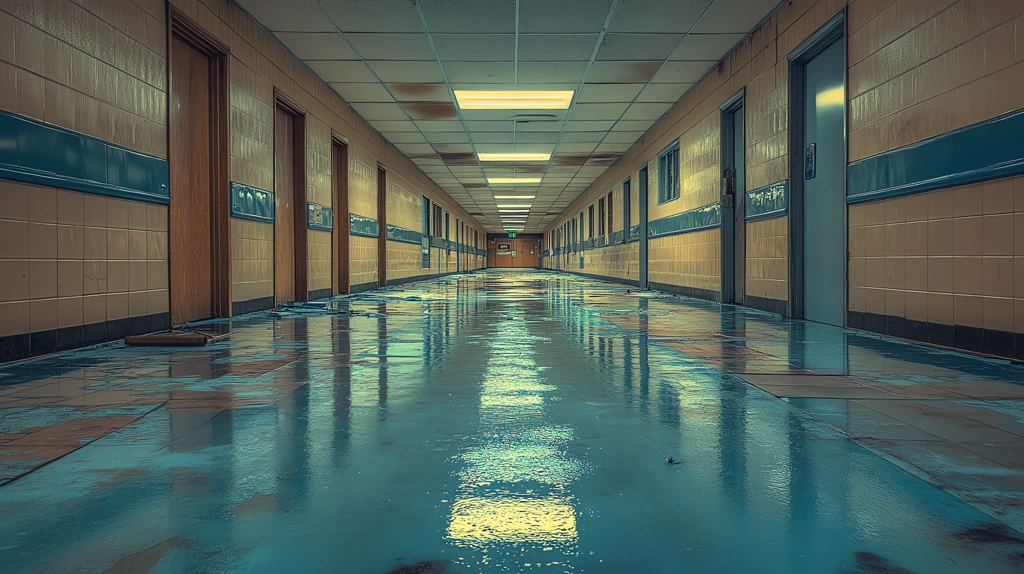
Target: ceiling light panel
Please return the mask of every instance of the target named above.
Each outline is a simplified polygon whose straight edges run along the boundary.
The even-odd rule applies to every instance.
[[[510,110],[533,109],[569,109],[574,94],[574,90],[548,91],[504,90],[455,90],[454,93],[460,108],[467,110]]]
[[[540,184],[542,178],[488,178],[488,183],[492,185],[531,185]]]
[[[515,152],[510,153],[479,153],[477,154],[480,161],[498,162],[501,161],[549,161],[551,154],[547,153]]]

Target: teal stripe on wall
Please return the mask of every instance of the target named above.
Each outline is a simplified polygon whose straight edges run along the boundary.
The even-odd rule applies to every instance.
[[[692,232],[720,226],[721,216],[720,204],[716,203],[685,212],[650,221],[648,225],[648,238],[662,237]]]
[[[39,122],[23,116],[0,110],[0,178],[4,179],[150,203],[169,204],[169,169],[167,160],[143,154],[72,131]]]
[[[788,179],[755,190],[747,191],[745,199],[745,219],[748,221],[782,216],[788,214]]]
[[[270,192],[235,182],[231,182],[230,192],[231,196],[230,209],[231,216],[235,218],[252,220],[267,223],[274,223],[274,195]]]
[[[333,208],[310,202],[307,202],[307,227],[310,229],[333,232],[334,221]]]
[[[386,229],[386,236],[388,240],[412,244],[421,245],[422,237],[422,233],[412,230],[407,229],[391,224],[387,224]]]
[[[847,201],[851,204],[907,195],[1005,177],[1024,174],[1024,110],[999,117],[874,156],[853,162],[848,166]]]
[[[350,235],[378,238],[379,232],[378,222],[374,219],[352,213],[350,213]]]

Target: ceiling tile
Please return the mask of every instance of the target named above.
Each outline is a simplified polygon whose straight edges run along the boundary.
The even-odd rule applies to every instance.
[[[639,61],[635,62],[601,61],[595,61],[588,72],[586,79],[588,83],[647,83],[662,65],[662,61]]]
[[[386,139],[393,144],[427,143],[427,140],[418,132],[381,132],[381,135]]]
[[[595,47],[598,36],[597,34],[565,35],[534,35],[520,34],[519,39],[518,53],[520,62],[543,61],[589,61]]]
[[[368,120],[399,120],[408,118],[405,113],[396,103],[352,103],[351,105],[360,116]]]
[[[362,61],[326,61],[308,60],[304,63],[325,82],[376,82],[378,81]]]
[[[596,143],[573,143],[561,142],[556,149],[556,153],[589,153],[593,152],[598,144]]]
[[[571,122],[575,120],[617,120],[627,108],[631,104],[625,103],[586,103],[582,104],[575,104],[571,109],[569,118]]]
[[[471,132],[472,141],[476,144],[512,144],[513,136],[513,132]],[[477,151],[488,151],[480,149],[480,145],[477,145]]]
[[[368,120],[371,126],[378,131],[382,132],[391,131],[416,131],[416,126],[413,122],[406,119],[397,121],[391,120]]]
[[[510,34],[468,34],[446,35],[436,34],[432,36],[439,56],[444,61],[470,61],[509,62],[515,60],[515,36]]]
[[[517,142],[514,146],[512,151],[519,152],[553,153],[555,145],[554,142],[545,144],[546,143],[525,143]]]
[[[464,143],[469,143],[469,135],[463,131],[461,132],[432,132],[424,134],[426,138],[430,143],[435,144]]]
[[[346,35],[362,58],[368,60],[425,60],[432,61],[436,60],[430,47],[426,34],[422,33],[410,34],[400,34],[386,33],[382,34],[350,33]]]
[[[388,83],[387,88],[396,99],[401,102],[451,102],[451,95],[446,85],[442,83]]]
[[[605,61],[614,60],[663,60],[670,54],[682,38],[682,34],[607,34],[597,55],[597,60]]]
[[[654,120],[619,120],[612,129],[611,131],[642,131],[646,132],[654,124]]]
[[[640,91],[644,88],[644,84],[599,84],[587,83],[583,88],[577,98],[576,103],[632,102]]]
[[[434,120],[430,121],[416,121],[415,123],[421,132],[447,132],[463,130],[464,129],[461,121],[451,120]]]
[[[451,83],[500,84],[512,84],[515,80],[515,68],[512,62],[499,63],[495,62],[468,62],[446,61],[443,64],[447,77]]]
[[[519,33],[559,33],[586,32],[595,33],[600,32],[607,18],[608,12],[612,4],[611,0],[519,0]]]
[[[634,103],[626,110],[621,119],[628,120],[658,120],[662,115],[675,104],[669,103]]]
[[[634,132],[620,131],[616,132],[614,131],[608,133],[602,141],[601,143],[624,143],[633,144],[643,136],[645,132]]]
[[[717,0],[707,11],[693,29],[694,33],[750,33],[755,26],[780,3],[776,0]]]
[[[515,134],[515,139],[517,144],[527,144],[534,143],[539,144],[543,143],[548,144],[553,144],[557,142],[558,138],[558,132],[528,132],[526,133],[519,133]]]
[[[614,120],[602,121],[571,121],[566,122],[566,131],[607,131],[615,124]]]
[[[672,84],[648,84],[641,92],[636,99],[637,102],[650,102],[673,103],[679,100],[694,84],[690,83],[676,83]]]
[[[477,152],[490,153],[505,153],[514,151],[514,146],[510,141],[506,143],[499,142],[495,143],[480,143],[478,142],[474,144]]]
[[[711,3],[711,0],[623,0],[612,17],[608,31],[617,32],[667,32],[685,33],[694,25]]]
[[[516,126],[515,122],[507,120],[498,121],[476,120],[467,120],[466,124],[470,132],[510,132],[514,130]]]
[[[472,154],[474,151],[472,145],[468,144],[434,144],[433,147],[439,153],[445,153]]]
[[[339,29],[345,32],[422,32],[422,27],[419,16],[414,4],[408,0],[375,0],[371,1],[353,0],[321,0],[321,3]]]
[[[556,121],[552,122],[515,122],[515,130],[518,132],[549,132],[551,131],[558,132],[562,131],[563,121]]]
[[[295,0],[288,2],[281,2],[277,0],[240,0],[239,5],[257,20],[272,31],[303,32],[332,32],[336,29],[317,4],[316,0]]]
[[[440,70],[436,62],[432,61],[369,61],[368,64],[383,82],[418,83],[438,83],[443,81]]]
[[[279,32],[274,35],[298,58],[304,59],[358,60],[359,58],[342,36],[336,32],[299,33],[287,32]]]
[[[534,62],[530,63],[519,63],[518,68],[518,84],[531,84],[565,82],[572,82],[577,84],[582,81],[584,72],[586,68],[586,62]]]
[[[502,33],[511,34],[515,32],[515,0],[474,0],[470,2],[461,2],[449,0],[419,0],[429,31],[433,33],[459,33],[469,31],[480,33]]]
[[[424,144],[411,143],[407,144],[395,144],[395,147],[405,154],[407,155],[422,154],[432,154],[434,150],[429,144]]]
[[[413,120],[453,120],[458,119],[459,115],[454,103],[448,102],[403,102],[400,105]]]
[[[350,103],[363,102],[393,102],[394,100],[388,92],[384,89],[383,85],[377,82],[372,83],[367,82],[365,83],[331,83],[330,85],[345,101]]]
[[[688,34],[668,59],[673,60],[721,60],[728,51],[739,43],[746,35],[742,34]]]
[[[661,69],[650,82],[655,83],[694,83],[699,81],[710,68],[717,64],[717,61],[668,61]]]

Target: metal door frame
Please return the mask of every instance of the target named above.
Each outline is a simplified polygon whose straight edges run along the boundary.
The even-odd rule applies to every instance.
[[[789,75],[789,237],[789,284],[788,317],[804,319],[804,286],[805,274],[803,257],[804,249],[804,160],[806,103],[804,93],[806,82],[806,67],[809,62],[837,42],[843,42],[844,62],[847,51],[846,9],[844,8],[790,53],[788,57]],[[843,251],[847,261],[844,265],[843,320],[844,326],[848,324],[848,287],[849,281],[848,210],[844,209]],[[845,161],[843,171],[843,197],[846,197],[846,172],[849,163],[848,144],[848,107],[844,93],[844,115],[843,144]],[[844,92],[848,90],[849,78],[849,65],[844,67]]]
[[[735,149],[735,113],[744,108],[745,100],[745,87],[741,89],[720,106],[720,172],[721,217],[720,232],[721,261],[720,302],[743,305],[743,301],[736,301],[735,270],[736,263],[735,258],[736,253],[735,242],[736,207],[739,203],[738,196],[745,194],[745,190],[734,190],[732,205],[726,205],[725,174],[726,165],[736,166]],[[745,150],[745,140],[742,144]]]
[[[639,288],[644,289],[648,288],[648,209],[649,192],[648,185],[649,181],[648,170],[648,166],[645,165],[639,169],[638,184],[640,220],[639,227],[639,271],[638,284]]]

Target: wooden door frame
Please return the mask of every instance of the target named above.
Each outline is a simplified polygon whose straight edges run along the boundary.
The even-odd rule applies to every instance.
[[[732,196],[727,196],[725,185],[725,175],[726,164],[730,164],[734,168],[737,163],[735,155],[735,114],[741,110],[745,110],[745,87],[741,89],[720,106],[720,189],[721,201],[720,246],[721,250],[720,259],[720,302],[743,305],[744,300],[736,300],[736,265],[746,263],[736,261],[736,236],[737,208],[745,205],[744,200],[745,190],[734,189]],[[734,175],[733,185],[737,179]],[[745,150],[745,140],[742,144]]]
[[[304,302],[308,300],[308,246],[306,176],[306,109],[275,86],[275,110],[280,109],[293,117],[293,213],[294,229],[295,301]],[[276,230],[276,212],[275,215],[275,242],[277,241]],[[276,136],[275,138],[275,155],[276,153]]]
[[[211,317],[232,317],[231,278],[231,264],[229,140],[229,98],[228,93],[230,48],[221,42],[178,9],[168,3],[167,10],[168,28],[166,42],[167,59],[166,78],[168,89],[166,94],[168,111],[171,105],[172,83],[173,39],[177,38],[207,56],[210,61],[210,159],[211,272]],[[174,160],[171,142],[171,129],[168,125],[167,136],[168,164],[173,165]],[[168,280],[168,302],[173,302],[172,281]],[[170,255],[167,256],[168,277],[170,277]],[[169,225],[171,207],[168,206],[168,221]],[[171,231],[168,225],[168,242]]]
[[[386,226],[387,216],[387,168],[383,165],[379,163],[377,167],[378,223],[378,254],[377,258],[378,268],[378,276],[377,281],[378,287],[387,287],[387,242]]]
[[[333,294],[349,294],[351,289],[350,272],[350,237],[348,145],[340,136],[332,135],[332,182],[334,213],[334,249],[332,265],[332,283],[334,287]]]

